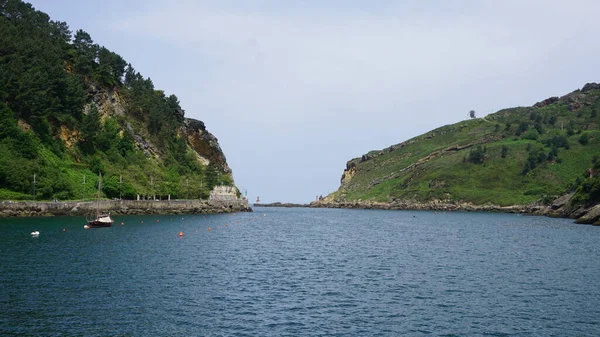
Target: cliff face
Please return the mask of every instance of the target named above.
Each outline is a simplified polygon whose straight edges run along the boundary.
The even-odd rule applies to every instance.
[[[198,154],[199,158],[204,165],[214,164],[218,167],[225,173],[232,173],[227,163],[226,158],[218,143],[218,141],[216,137],[206,130],[205,125],[202,121],[194,120],[196,119],[186,118],[184,130],[188,143],[194,151]]]
[[[231,174],[232,172],[227,163],[225,155],[220,147],[218,140],[214,135],[207,130],[204,122],[194,119],[184,117],[184,112],[181,108],[176,111],[176,118],[184,121],[177,136],[185,136],[188,146],[196,153],[198,162],[203,166],[213,165],[219,169],[223,174]],[[83,114],[87,116],[92,106],[97,108],[104,123],[110,119],[114,119],[121,123],[127,115],[127,103],[115,88],[104,88],[92,82],[87,82],[87,89],[88,97],[91,102],[85,106]],[[131,122],[127,122],[123,125],[120,125],[123,131],[127,132],[134,138],[136,147],[142,151],[149,158],[153,158],[157,160],[163,160],[163,155],[159,149],[143,129],[135,128]],[[76,131],[71,131],[62,126],[64,130],[61,134],[61,139],[70,146],[80,141],[80,133]]]
[[[436,129],[414,138],[381,150],[373,151],[348,161],[342,176],[339,189],[325,198],[321,204],[366,205],[390,205],[394,208],[418,208],[424,205],[443,205],[449,209],[476,209],[483,207],[498,209],[515,206],[519,209],[557,216],[579,217],[600,202],[597,179],[600,167],[600,84],[591,83],[562,97],[551,97],[531,106],[505,109],[481,118],[475,118]],[[565,207],[551,206],[552,201],[568,191],[577,192]],[[599,221],[593,215],[587,222]]]

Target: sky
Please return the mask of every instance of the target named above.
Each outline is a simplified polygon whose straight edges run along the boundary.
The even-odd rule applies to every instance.
[[[231,167],[236,185],[248,194],[249,201],[306,203],[337,190],[346,162],[365,153],[399,143],[438,127],[468,119],[469,110],[475,110],[478,118],[507,107],[528,106],[551,96],[562,96],[590,82],[600,82],[600,45],[598,41],[600,2],[593,0],[459,0],[455,1],[319,0],[146,0],[105,0],[101,2],[76,0],[33,0],[31,4],[57,21],[67,21],[72,31],[82,29],[90,34],[95,42],[120,55],[145,77],[150,77],[156,88],[178,97],[187,117],[204,121],[208,130],[217,137]]]

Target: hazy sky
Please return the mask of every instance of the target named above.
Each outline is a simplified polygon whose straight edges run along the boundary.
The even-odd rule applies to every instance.
[[[163,1],[119,0],[92,1],[72,0],[36,0],[31,2],[35,8],[49,14],[53,20],[66,21],[73,31],[83,28],[96,42],[121,55],[146,77],[150,77],[157,88],[178,96],[187,117],[201,119],[218,139],[232,169],[237,186],[247,190],[251,202],[259,195],[262,201],[307,202],[337,189],[346,162],[371,150],[377,150],[403,141],[438,127],[468,118],[468,111],[472,109],[480,116],[508,107],[533,104],[551,96],[559,96],[581,87],[588,82],[600,82],[600,45],[598,41],[600,2],[593,0],[416,1],[268,0]]]

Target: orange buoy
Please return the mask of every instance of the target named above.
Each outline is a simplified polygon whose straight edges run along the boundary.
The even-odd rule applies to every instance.
[[[210,227],[208,227],[208,231],[211,231],[213,229]]]
[[[180,237],[184,236],[183,232],[180,231],[178,235]]]

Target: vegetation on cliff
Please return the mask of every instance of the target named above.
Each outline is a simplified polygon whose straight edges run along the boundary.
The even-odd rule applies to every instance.
[[[232,185],[231,173],[215,137],[207,132],[202,122],[185,118],[177,97],[156,89],[150,78],[145,78],[119,55],[94,43],[90,35],[80,29],[73,34],[65,22],[52,21],[47,14],[35,10],[30,4],[17,0],[0,0],[0,199],[80,199],[94,194],[98,173],[104,174],[103,191],[108,198],[162,195],[177,198],[205,197],[215,184]]]
[[[400,201],[425,202],[436,200],[453,203],[492,204],[503,206],[532,204],[536,202],[547,203],[569,191],[577,192],[570,203],[591,205],[600,201],[600,163],[600,84],[591,83],[563,97],[553,97],[529,107],[520,107],[502,110],[482,118],[474,118],[440,128],[380,151],[373,151],[349,161],[343,175],[340,189],[325,198],[325,202],[363,201],[382,202]]]

